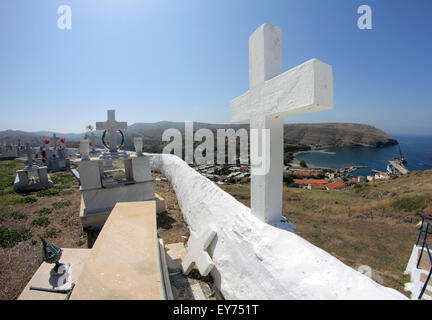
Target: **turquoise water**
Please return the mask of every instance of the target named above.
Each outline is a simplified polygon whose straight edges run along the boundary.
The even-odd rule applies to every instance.
[[[311,153],[300,154],[295,158],[317,165],[334,168],[339,168],[354,165],[368,166],[368,168],[358,169],[351,174],[354,176],[363,175],[367,175],[371,173],[371,169],[386,171],[387,162],[394,157],[399,157],[399,150],[398,145],[379,148],[364,148],[360,147],[338,148],[330,148],[325,150],[335,152],[335,154]],[[410,170],[423,170],[432,169],[432,159],[428,156],[432,155],[432,136],[397,136],[393,136],[398,140],[402,152],[407,161],[406,167]]]

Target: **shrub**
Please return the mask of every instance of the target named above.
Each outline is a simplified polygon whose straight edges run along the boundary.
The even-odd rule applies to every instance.
[[[52,208],[42,208],[42,209],[35,211],[34,214],[39,214],[39,216],[40,216],[52,213],[54,209]]]
[[[54,228],[50,228],[50,229],[44,232],[44,237],[47,238],[54,238],[61,232],[60,228],[59,230],[57,230]]]
[[[60,202],[54,202],[52,205],[54,209],[60,209],[66,207],[71,206],[71,202],[69,201],[62,201]]]
[[[292,183],[293,183],[294,179],[295,178],[291,175],[284,175],[283,177],[283,181],[287,186]]]
[[[4,248],[10,248],[14,246],[20,242],[23,241],[30,239],[32,237],[32,233],[27,229],[12,230],[2,226],[0,226],[0,246]]]
[[[62,173],[57,173],[51,176],[51,179],[54,184],[68,184],[75,181],[75,179],[70,173],[60,172]]]
[[[3,189],[9,186],[13,185],[15,178],[14,176],[10,177],[6,177],[0,180],[0,188]]]
[[[392,205],[393,209],[401,211],[409,211],[420,210],[426,208],[427,205],[430,200],[425,196],[415,196],[411,197],[404,197],[394,200]]]
[[[42,190],[38,191],[37,196],[39,197],[52,196],[56,196],[60,194],[60,191],[55,189],[51,190],[52,189],[45,189],[47,190]]]
[[[307,168],[307,165],[305,161],[303,160],[300,162],[300,166],[304,168]]]
[[[33,220],[31,224],[36,226],[40,226],[47,227],[50,223],[49,219],[45,217],[41,217],[39,218],[38,218],[34,220]]]
[[[287,165],[292,162],[294,158],[292,152],[286,152],[284,155],[284,164]]]
[[[8,215],[15,220],[19,220],[26,219],[27,217],[27,215],[16,211],[14,211],[8,214]]]
[[[37,198],[33,196],[27,196],[25,197],[24,197],[16,199],[10,201],[10,204],[17,204],[28,203],[32,203],[37,202]]]

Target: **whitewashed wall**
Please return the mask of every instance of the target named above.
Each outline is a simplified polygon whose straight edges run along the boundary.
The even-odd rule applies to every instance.
[[[177,156],[164,154],[151,154],[151,168],[165,175],[172,184],[185,219],[190,229],[199,234],[203,232],[210,226],[218,233],[209,251],[217,268],[212,273],[225,299],[406,299],[406,297],[397,291],[380,285],[364,275],[349,267],[323,250],[313,245],[295,233],[276,228],[262,222],[250,213],[250,209],[222,190],[214,183],[198,173]]]

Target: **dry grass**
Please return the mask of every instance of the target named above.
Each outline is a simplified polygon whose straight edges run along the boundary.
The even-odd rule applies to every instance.
[[[402,275],[417,235],[415,225],[419,220],[419,215],[430,215],[432,207],[432,171],[412,172],[409,176],[394,180],[362,184],[362,187],[353,187],[345,190],[327,191],[284,188],[284,215],[296,224],[297,233],[316,245],[331,253],[350,266],[369,265],[384,279],[384,285],[392,287],[406,294],[403,290],[403,284],[408,280]],[[37,234],[43,234],[51,241],[62,247],[71,248],[87,248],[87,240],[78,217],[80,201],[77,184],[69,172],[58,173],[51,175],[55,183],[54,192],[33,193],[25,195],[16,194],[11,185],[16,170],[24,165],[14,161],[1,161],[0,168],[0,226],[12,230],[28,229],[32,235],[29,239],[20,241],[11,247],[6,248],[0,247],[0,299],[16,299],[41,263],[41,247]],[[155,191],[165,198],[168,212],[157,215],[158,234],[166,243],[185,242],[190,235],[171,186],[167,181],[155,181]],[[249,185],[224,185],[223,189],[245,204],[250,206]],[[153,177],[162,177],[154,172]]]
[[[0,197],[0,226],[11,232],[25,230],[30,236],[23,240],[19,238],[14,241],[8,241],[9,246],[0,248],[0,299],[16,299],[42,262],[41,245],[38,235],[43,235],[49,241],[66,248],[85,248],[87,244],[86,236],[83,232],[78,215],[80,202],[80,196],[78,192],[78,184],[69,172],[62,172],[51,174],[55,186],[47,192],[34,192],[27,194],[19,194],[14,192],[12,185],[16,170],[25,166],[17,161],[0,161],[0,183],[3,187]],[[34,199],[36,202],[22,201],[26,199]]]
[[[295,223],[297,233],[314,244],[329,252],[350,266],[368,265],[382,277],[386,286],[392,287],[407,295],[403,288],[403,284],[409,280],[403,275],[413,245],[417,239],[418,232],[414,225],[420,221],[419,215],[432,215],[432,170],[423,172],[412,172],[408,176],[393,180],[368,183],[342,190],[327,191],[290,188],[284,188],[284,207],[283,215]],[[249,194],[250,190],[249,186],[241,185],[226,185],[221,187],[244,204],[250,205]]]

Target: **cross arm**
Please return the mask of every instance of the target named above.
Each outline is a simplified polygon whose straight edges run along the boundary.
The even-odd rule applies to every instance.
[[[123,130],[127,129],[127,122],[118,122],[116,121],[111,123],[103,122],[96,122],[96,130],[107,130],[113,128],[115,128],[115,130]]]
[[[249,123],[251,118],[264,115],[278,115],[284,117],[299,114],[325,110],[333,108],[333,86],[332,67],[316,59],[312,59],[277,76],[268,80],[248,91],[244,94],[232,100],[230,104],[231,123]]]

